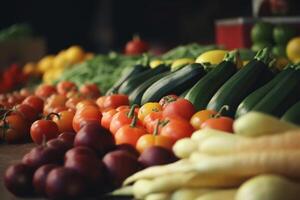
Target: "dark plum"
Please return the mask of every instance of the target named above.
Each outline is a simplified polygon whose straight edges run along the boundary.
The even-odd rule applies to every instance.
[[[73,145],[74,141],[74,140],[76,133],[72,132],[64,132],[60,134],[59,135],[57,138],[57,139],[67,142],[72,145]]]
[[[138,158],[140,154],[139,153],[132,145],[128,144],[120,144],[116,146],[116,150],[123,150],[128,152],[129,153],[130,153]]]
[[[112,182],[112,183],[115,187],[119,187],[125,179],[142,168],[141,164],[137,161],[137,158],[133,155],[124,150],[117,150],[109,153],[104,156],[103,161],[106,167],[108,173],[108,177]]]
[[[20,163],[18,164],[14,164],[7,168],[4,175],[4,183],[7,189],[12,193],[17,196],[23,197],[27,196],[31,196],[33,193],[32,181],[33,173],[33,169],[27,165]]]
[[[101,127],[99,123],[91,122],[92,123],[88,123],[80,129],[77,133],[75,137],[74,144],[74,146],[86,146],[96,151],[97,155],[102,156],[106,153],[115,148],[115,143],[113,135],[108,131],[102,127]]]
[[[165,148],[158,146],[152,146],[148,148],[144,150],[144,151],[140,156],[138,160],[144,167],[148,167],[158,165],[168,164],[174,162],[179,159],[174,155],[174,153],[173,152]]]
[[[87,147],[83,146],[77,146],[79,147],[75,147],[67,151],[65,155],[65,162],[68,159],[72,159],[76,156],[90,156],[96,158],[97,156],[95,152],[91,149]]]
[[[87,186],[83,178],[75,171],[74,170],[63,167],[59,167],[50,171],[50,172],[47,177],[46,182],[46,193],[49,198],[56,199],[78,199],[82,197],[86,194],[87,188]]]
[[[33,185],[35,190],[37,194],[45,196],[46,194],[45,188],[46,184],[46,179],[51,170],[60,166],[53,164],[47,164],[38,168],[35,172],[33,176]]]
[[[63,140],[56,139],[53,139],[49,140],[46,144],[46,145],[48,148],[52,148],[56,149],[62,153],[63,154],[68,150],[72,148],[72,145],[70,143],[62,141]]]

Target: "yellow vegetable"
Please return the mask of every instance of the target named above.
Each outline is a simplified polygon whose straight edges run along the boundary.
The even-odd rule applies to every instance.
[[[216,189],[198,188],[181,188],[173,192],[171,196],[171,200],[193,200],[200,196],[205,194],[216,190]]]
[[[145,200],[170,200],[170,194],[168,193],[152,193],[154,194],[150,194],[146,196]]]
[[[298,63],[300,60],[300,37],[294,37],[296,38],[292,38],[288,43],[286,49],[286,54],[289,59],[294,63]]]
[[[133,186],[125,186],[127,187],[122,187],[118,189],[113,191],[113,192],[110,193],[110,195],[115,196],[132,196],[133,194]]]
[[[194,63],[194,59],[190,58],[182,58],[174,60],[171,66],[171,70],[173,70],[173,71],[182,67],[188,64],[190,64]]]
[[[205,52],[201,54],[201,55],[197,57],[196,62],[197,63],[203,63],[218,64],[223,61],[225,54],[229,51],[223,50],[211,50],[206,52]]]
[[[235,200],[299,200],[300,196],[300,183],[292,181],[284,177],[275,175],[261,175],[253,178],[247,181],[238,189]]]
[[[151,68],[155,68],[160,65],[164,63],[164,61],[160,60],[152,60],[149,65],[150,65]]]
[[[55,57],[53,55],[50,55],[46,56],[39,61],[37,65],[38,66],[38,70],[42,73],[46,72],[49,69],[53,68],[53,64],[54,60]]]
[[[66,52],[64,51],[61,52],[54,58],[53,65],[54,68],[64,68],[71,64],[71,63],[66,56]]]
[[[287,122],[281,121],[277,118],[273,117],[273,116],[258,112],[253,111],[246,114],[235,120],[233,124],[233,128],[235,133],[242,136],[253,137],[265,135],[281,133],[288,130],[299,128],[300,127],[293,124]]]
[[[225,189],[221,190],[213,191],[203,195],[199,195],[201,196],[195,199],[197,200],[235,200],[236,192],[237,194],[237,189]]]
[[[197,151],[198,147],[198,142],[189,138],[185,138],[178,140],[173,146],[173,151],[177,157],[182,158],[188,158],[190,155],[192,153],[196,151]]]
[[[235,153],[246,152],[257,152],[274,150],[293,149],[300,149],[300,129],[294,129],[296,130],[291,130],[281,134],[269,135],[254,138],[244,137],[229,138],[215,137],[210,138],[206,140],[199,146],[199,150],[201,153],[216,154],[218,155],[223,154]]]
[[[73,64],[76,63],[80,62],[84,60],[85,55],[84,50],[79,46],[75,45],[70,47],[65,51],[65,57],[69,62]]]

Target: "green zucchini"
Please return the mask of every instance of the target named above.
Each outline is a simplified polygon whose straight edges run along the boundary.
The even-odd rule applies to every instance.
[[[169,74],[173,72],[168,71],[156,75],[152,77],[140,85],[132,91],[129,95],[129,100],[132,105],[135,104],[136,104],[140,105],[142,97],[144,93],[150,85],[151,85],[155,82]]]
[[[270,81],[266,84],[256,90],[246,97],[239,105],[236,112],[235,117],[236,118],[237,118],[247,113],[252,110],[255,105],[274,87],[285,78],[289,78],[293,73],[295,71],[291,68],[289,67],[285,69],[277,75]]]
[[[119,88],[118,93],[122,94],[126,94],[128,95],[137,87],[141,84],[143,83],[150,78],[156,75],[169,70],[169,67],[168,67],[163,64],[155,68],[142,72],[139,74],[135,76],[131,76],[128,80],[124,81]]]
[[[150,70],[150,68],[142,65],[139,65],[139,64],[132,67],[127,67],[122,71],[121,78],[116,82],[115,83],[106,93],[106,95],[108,95],[117,92],[122,83],[131,77],[133,77],[142,72],[148,69]]]
[[[291,106],[300,100],[300,69],[295,69],[294,73],[292,73],[289,77],[282,80],[265,95],[253,108],[254,111],[257,111],[269,114],[277,117],[281,117]]]
[[[230,53],[226,55],[224,61],[219,64],[196,83],[188,92],[185,97],[185,99],[189,100],[195,106],[196,110],[200,110],[205,109],[208,103],[212,97],[221,86],[237,71],[237,67],[234,63],[235,54]]]
[[[142,104],[149,102],[159,101],[162,97],[167,95],[170,94],[174,94],[179,95],[185,91],[187,89],[193,86],[200,78],[204,76],[206,72],[205,71],[203,65],[197,63],[193,63],[186,66],[166,76],[152,84],[145,92],[143,95],[142,100]]]
[[[300,101],[299,101],[292,106],[285,112],[281,118],[281,120],[293,123],[299,125],[300,125]]]
[[[264,84],[266,80],[266,76],[269,76],[270,72],[269,67],[268,69],[268,64],[271,60],[270,56],[269,49],[264,49],[259,51],[253,60],[252,60],[246,65],[242,68],[223,84],[220,89],[216,92],[207,105],[207,109],[219,111],[224,105],[228,105],[228,109],[222,113],[226,116],[234,117],[236,109],[242,100],[252,92]]]

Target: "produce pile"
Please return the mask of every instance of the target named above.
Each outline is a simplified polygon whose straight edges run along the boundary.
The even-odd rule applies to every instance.
[[[1,141],[8,143],[15,143],[32,141],[38,145],[25,154],[22,161],[9,167],[4,174],[4,182],[7,189],[15,195],[24,197],[33,195],[54,198],[96,197],[126,195],[133,196],[138,199],[233,199],[254,200],[283,199],[287,196],[291,199],[297,199],[299,168],[298,138],[300,133],[300,95],[300,77],[299,64],[296,63],[277,68],[273,66],[274,60],[268,48],[262,49],[253,57],[238,51],[212,50],[201,53],[202,47],[196,51],[201,54],[198,58],[194,50],[183,52],[181,46],[178,50],[179,60],[174,60],[173,52],[156,59],[140,56],[127,56],[116,54],[96,57],[65,72],[55,85],[41,84],[32,91],[24,89],[13,93],[0,95],[1,115]],[[114,72],[104,67],[103,62],[111,66],[118,64],[131,65],[128,69],[122,67]],[[116,73],[112,83],[102,77],[97,79],[97,74]],[[91,83],[82,83],[89,79]],[[103,89],[97,84],[104,84]],[[188,49],[194,49],[192,44]]]

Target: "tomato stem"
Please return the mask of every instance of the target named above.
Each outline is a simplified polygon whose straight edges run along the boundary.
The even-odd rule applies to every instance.
[[[211,117],[216,118],[217,118],[221,117],[223,112],[226,111],[230,110],[229,109],[229,106],[227,105],[223,105],[225,106],[222,106],[218,112],[219,113],[217,113]]]
[[[131,107],[129,112],[128,113],[127,117],[129,118],[133,118],[134,116],[134,112],[136,107],[138,107],[138,105],[137,104],[133,104]]]
[[[153,134],[155,136],[159,135],[158,134],[159,126],[161,125],[161,121],[159,120],[158,120],[155,127]]]
[[[60,115],[58,113],[52,112],[48,114],[45,118],[47,120],[51,120],[51,116],[54,115],[60,120]]]
[[[135,115],[134,115],[130,125],[130,127],[134,128],[135,127],[136,127],[137,120],[137,116]]]

